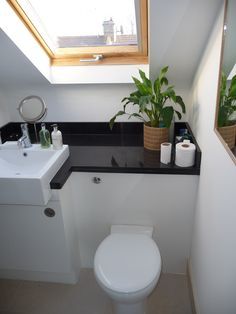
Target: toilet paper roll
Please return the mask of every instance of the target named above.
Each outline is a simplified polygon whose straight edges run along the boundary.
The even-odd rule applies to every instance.
[[[161,155],[160,159],[161,163],[167,164],[170,163],[171,159],[172,144],[167,142],[161,144]]]
[[[175,164],[178,166],[183,167],[190,167],[194,165],[195,159],[195,154],[196,146],[193,144],[188,140],[184,140],[183,142],[176,144],[176,145]]]

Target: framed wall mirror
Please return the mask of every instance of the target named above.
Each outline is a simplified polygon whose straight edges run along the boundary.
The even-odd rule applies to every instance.
[[[236,164],[236,34],[236,20],[235,16],[236,10],[236,0],[225,0],[225,13],[223,39],[221,57],[221,65],[219,77],[218,91],[217,106],[215,122],[215,131],[227,151]]]

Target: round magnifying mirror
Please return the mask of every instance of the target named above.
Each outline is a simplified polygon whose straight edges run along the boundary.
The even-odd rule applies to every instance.
[[[47,109],[45,104],[43,100],[40,97],[32,95],[25,98],[21,101],[18,108],[20,116],[24,119],[23,120],[29,123],[35,123],[45,117]]]

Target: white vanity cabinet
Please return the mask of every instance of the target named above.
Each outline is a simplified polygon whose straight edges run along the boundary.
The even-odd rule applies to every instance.
[[[68,213],[71,209],[67,205],[63,197],[54,193],[54,200],[49,201],[46,206],[24,205],[0,205],[0,278],[11,278],[61,282],[73,283],[77,281],[79,262],[75,265],[73,258],[73,253],[71,249],[70,222],[67,218],[68,214],[65,215],[62,208],[62,204]]]
[[[186,262],[189,255],[195,205],[199,176],[189,175],[134,174],[114,173],[96,173],[74,172],[71,174],[72,184],[72,195],[78,233],[81,262],[82,267],[93,267],[93,260],[96,249],[100,242],[109,234],[111,224],[125,224],[150,225],[154,226],[154,239],[157,243],[161,253],[163,265],[163,271],[175,273],[186,273]]]
[[[112,173],[72,172],[62,189],[53,191],[53,197],[46,206],[24,205],[0,205],[0,277],[72,283],[77,281],[80,267],[93,267],[94,254],[99,244],[109,233],[111,224],[126,224],[149,225],[154,226],[154,233],[153,237],[159,247],[162,259],[162,271],[173,273],[186,273],[186,261],[189,256],[194,212],[199,176],[189,175],[136,174]],[[52,208],[55,212],[55,216],[47,217],[44,212],[46,208]]]

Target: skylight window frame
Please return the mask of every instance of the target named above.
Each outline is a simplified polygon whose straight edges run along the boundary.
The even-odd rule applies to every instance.
[[[148,0],[136,0],[138,3],[139,13],[136,12],[136,18],[140,19],[139,30],[139,41],[138,45],[122,46],[106,46],[88,47],[58,48],[53,51],[46,42],[33,23],[29,18],[18,2],[17,0],[7,0],[7,1],[40,45],[50,58],[52,66],[60,66],[83,65],[96,65],[135,64],[147,64],[148,62]],[[96,54],[102,54],[103,58],[97,62],[81,62],[80,59],[89,58]]]

